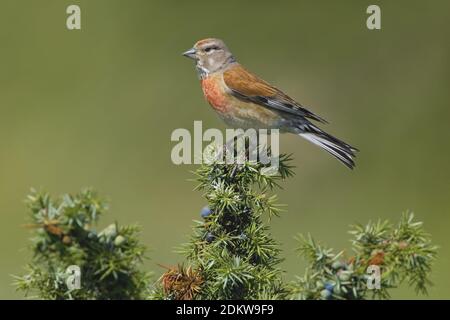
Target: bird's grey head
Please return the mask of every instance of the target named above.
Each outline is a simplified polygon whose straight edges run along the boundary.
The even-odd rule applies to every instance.
[[[213,38],[207,38],[209,39],[204,39],[197,42],[195,44],[192,48],[187,51],[183,53],[183,55],[196,61],[196,66],[200,77],[203,78],[209,74],[225,69],[229,64],[235,62],[235,60],[232,54],[222,40]]]

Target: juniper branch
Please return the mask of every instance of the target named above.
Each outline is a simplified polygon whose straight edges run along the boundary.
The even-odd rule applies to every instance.
[[[120,226],[116,223],[110,225],[98,234],[94,227],[98,219],[107,209],[105,202],[98,197],[96,193],[90,190],[85,190],[75,196],[65,195],[60,199],[54,201],[47,193],[39,193],[33,190],[27,198],[27,203],[31,213],[30,217],[32,223],[27,226],[34,229],[31,248],[33,255],[33,261],[26,267],[28,274],[14,278],[17,289],[36,298],[49,299],[142,299],[148,295],[149,281],[149,273],[139,270],[145,256],[145,248],[138,240],[139,230],[138,226]],[[81,288],[75,290],[67,286],[66,281],[69,275],[65,270],[72,265],[77,265],[81,270]]]

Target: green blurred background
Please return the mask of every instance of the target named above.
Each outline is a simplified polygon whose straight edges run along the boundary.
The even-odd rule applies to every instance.
[[[92,0],[88,1],[44,0],[38,1],[2,0],[0,8],[0,298],[21,298],[13,289],[11,274],[19,274],[30,256],[26,249],[30,233],[20,226],[27,222],[27,213],[23,200],[31,187],[43,188],[54,194],[77,191],[86,186],[94,187],[111,200],[111,212],[103,218],[102,226],[116,219],[121,223],[139,223],[143,228],[142,240],[151,248],[146,266],[158,274],[163,271],[156,263],[173,264],[183,259],[172,250],[186,239],[205,202],[189,180],[193,166],[174,166],[170,159],[171,148],[170,133],[177,128],[192,128],[194,120],[204,120],[204,127],[225,128],[204,100],[191,62],[179,55],[197,40],[207,37],[222,37],[242,63],[330,121],[327,130],[360,148],[356,171],[352,173],[324,152],[294,136],[282,136],[281,151],[295,153],[296,176],[285,183],[279,194],[281,203],[288,204],[287,211],[272,223],[274,237],[283,243],[287,281],[302,273],[305,265],[294,252],[296,232],[308,232],[337,249],[349,247],[348,224],[382,218],[397,221],[402,211],[413,210],[441,248],[432,277],[435,286],[430,290],[429,298],[450,298],[450,251],[449,247],[450,207],[449,89],[450,85],[450,1],[196,1]],[[369,31],[365,26],[367,5],[380,4],[382,12],[382,31]],[[82,9],[82,31],[66,30],[66,6],[77,3]],[[415,298],[414,290],[403,287],[393,293],[395,298]]]

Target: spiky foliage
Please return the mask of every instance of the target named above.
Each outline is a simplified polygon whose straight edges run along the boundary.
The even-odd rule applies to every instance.
[[[279,215],[281,209],[276,200],[276,196],[270,194],[273,188],[277,187],[279,181],[292,174],[288,156],[281,156],[278,174],[274,175],[266,175],[262,169],[270,166],[252,161],[246,161],[241,164],[222,164],[216,163],[204,164],[195,172],[198,184],[197,189],[203,191],[208,204],[202,221],[197,221],[190,242],[182,247],[180,251],[186,256],[188,265],[199,274],[203,281],[200,290],[192,296],[196,299],[273,299],[286,297],[281,280],[281,271],[278,266],[281,261],[279,244],[270,236],[268,227],[264,221],[263,214],[268,219]],[[173,294],[165,297],[169,298],[177,296]]]
[[[347,299],[389,298],[389,289],[398,287],[404,281],[420,293],[425,293],[430,283],[428,279],[437,249],[431,242],[421,223],[414,221],[412,214],[404,214],[398,225],[392,226],[386,221],[353,226],[350,232],[353,237],[351,254],[346,256],[343,251],[337,252],[318,243],[311,237],[299,236],[299,253],[310,262],[304,275],[287,286],[282,280],[280,245],[271,237],[266,221],[280,213],[280,208],[272,191],[279,186],[279,182],[292,174],[288,155],[279,157],[278,175],[268,175],[268,164],[247,160],[240,164],[221,164],[213,161],[203,165],[195,172],[198,184],[197,189],[203,192],[208,204],[201,212],[202,220],[196,222],[190,241],[179,250],[186,257],[186,262],[175,267],[163,267],[167,269],[149,291],[149,274],[140,270],[145,248],[138,242],[138,229],[133,226],[120,227],[116,222],[97,233],[93,227],[99,216],[106,212],[106,206],[93,191],[87,190],[74,196],[66,195],[55,201],[46,194],[33,192],[28,198],[32,223],[28,226],[35,230],[32,241],[33,261],[27,268],[29,274],[16,278],[17,289],[42,299],[166,299],[181,300],[204,299]],[[67,266],[76,265],[81,268],[81,288],[72,290],[67,287]],[[369,266],[380,267],[380,289],[369,289],[369,275],[367,271]]]
[[[351,257],[344,257],[344,252],[334,253],[334,251],[319,244],[310,236],[306,237],[299,236],[300,245],[298,252],[311,263],[304,276],[299,278],[292,286],[292,299],[353,299],[380,298],[389,298],[389,289],[396,288],[405,281],[419,293],[427,294],[427,286],[431,284],[428,279],[432,264],[436,257],[437,246],[432,245],[429,235],[423,229],[421,222],[415,222],[413,213],[404,213],[397,226],[393,226],[386,221],[353,226],[350,232],[354,237],[351,241],[353,254]],[[369,288],[368,284],[373,282],[374,278],[369,278],[368,266],[378,266],[380,271],[380,288]]]
[[[27,226],[34,229],[34,236],[32,240],[33,261],[27,267],[28,274],[16,278],[15,282],[18,289],[29,295],[44,299],[138,299],[146,297],[148,290],[149,274],[138,270],[143,260],[145,248],[138,240],[139,227],[133,226],[120,226],[116,223],[109,226],[97,234],[93,227],[99,216],[103,214],[107,208],[104,202],[92,190],[86,190],[74,196],[65,195],[60,199],[54,200],[47,194],[34,191],[28,196],[27,201],[31,214],[32,223]],[[81,289],[69,289],[66,282],[71,273],[66,272],[67,268],[72,265],[79,266],[81,273]]]

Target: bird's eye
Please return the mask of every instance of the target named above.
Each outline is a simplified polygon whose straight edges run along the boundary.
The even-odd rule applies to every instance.
[[[206,49],[205,47],[205,52],[208,53],[218,49],[217,47],[207,47]]]

